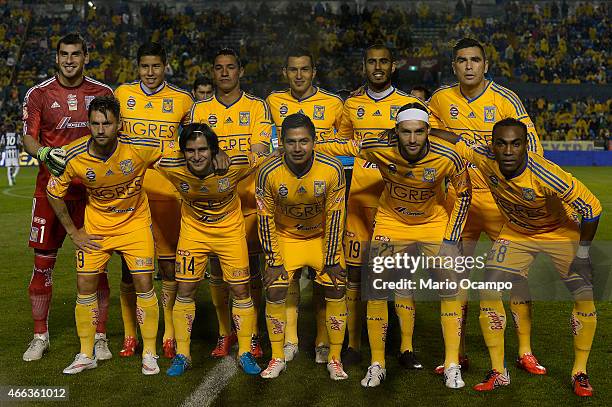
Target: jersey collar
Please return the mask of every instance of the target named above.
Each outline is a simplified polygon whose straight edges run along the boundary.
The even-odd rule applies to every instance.
[[[142,81],[139,81],[140,88],[146,96],[151,96],[159,92],[165,87],[166,83],[166,81],[164,81],[160,84],[158,88],[152,91],[150,91],[147,87],[143,85]]]
[[[284,164],[292,175],[293,175],[298,179],[300,179],[304,177],[309,174],[310,170],[311,171],[314,164],[315,159],[316,151],[313,151],[313,154],[311,158],[310,164],[307,170],[304,174],[300,175],[295,174],[292,170],[288,163],[287,163],[285,155],[283,155],[283,160]]]
[[[308,96],[303,98],[299,98],[299,99],[294,97],[290,88],[289,91],[288,90],[290,97],[291,97],[299,103],[300,103],[314,96],[318,93],[319,89],[318,87],[314,86],[313,87],[314,91],[315,89],[314,93]]]
[[[528,165],[528,163],[530,159],[529,154],[526,152],[525,160],[523,165],[517,172],[517,173],[512,176],[508,177],[503,177],[507,180],[515,179],[516,178],[523,174]]]
[[[228,105],[226,105],[221,101],[218,99],[216,94],[215,92],[214,97],[216,101],[227,109],[234,105],[239,101],[241,100],[244,94],[244,91],[241,90],[240,96],[235,101]]]
[[[395,90],[394,86],[390,86],[389,88],[381,92],[375,92],[371,90],[368,88],[366,88],[366,92],[367,96],[376,102],[380,101],[384,99],[393,93]]]
[[[113,156],[117,149],[120,142],[119,140],[119,136],[118,135],[115,146],[113,150],[109,156],[105,158],[97,156],[92,154],[90,150],[90,145],[92,141],[91,137],[87,142],[87,151],[88,155],[94,158],[103,162],[106,162]]]
[[[487,90],[491,85],[494,82],[491,80],[489,80],[487,84],[481,93],[475,97],[471,99],[464,95],[461,89],[461,85],[459,83],[459,91],[464,98],[465,98],[468,103],[470,103],[476,100],[482,96]]]

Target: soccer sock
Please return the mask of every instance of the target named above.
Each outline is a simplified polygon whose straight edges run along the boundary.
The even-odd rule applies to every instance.
[[[465,289],[459,289],[457,299],[460,303],[461,309],[461,327],[460,336],[459,353],[464,356],[466,355],[466,351],[465,336],[467,331],[468,305],[468,301],[469,291]]]
[[[219,328],[219,336],[229,336],[231,333],[230,314],[229,303],[229,286],[223,281],[221,277],[213,276],[211,274],[210,283],[210,289],[212,300],[217,316]]]
[[[455,298],[452,299],[441,299],[441,322],[445,348],[445,360],[444,364],[446,368],[450,366],[450,363],[459,364],[459,347],[461,335],[462,317],[462,302]]]
[[[531,301],[527,301],[514,297],[510,298],[510,307],[518,339],[518,351],[519,357],[526,353],[530,353],[532,352],[530,340],[531,334],[531,326],[532,316]]]
[[[266,314],[266,323],[272,351],[272,358],[284,360],[285,359],[283,350],[285,333],[286,319],[285,300],[274,302],[267,300],[265,312]]]
[[[299,279],[294,278],[290,280],[286,298],[286,304],[285,306],[286,312],[285,343],[298,344],[298,319],[300,296],[300,292]],[[295,273],[299,275],[299,271]]]
[[[332,361],[334,359],[339,361],[346,328],[346,322],[348,315],[345,297],[338,299],[332,299],[325,297],[326,305],[326,326],[329,339],[329,343],[330,349],[328,357],[328,361]]]
[[[413,351],[413,345],[412,341],[415,319],[415,308],[414,299],[411,297],[402,297],[395,295],[395,310],[400,322],[401,338],[400,353],[407,351],[405,350]]]
[[[154,289],[152,289],[148,292],[144,293],[137,293],[137,312],[140,329],[143,342],[143,356],[149,351],[152,355],[156,355],[156,342],[159,318],[159,310],[158,301]]]
[[[489,352],[493,369],[495,369],[499,372],[503,373],[505,368],[504,357],[504,333],[506,325],[506,316],[502,300],[499,299],[495,300],[480,300],[480,311],[479,320],[484,339]]]
[[[253,333],[253,329],[255,314],[252,298],[250,296],[245,299],[233,299],[232,303],[233,317],[234,324],[236,328],[238,340],[238,354],[241,355],[246,352],[250,351],[251,338]]]
[[[574,346],[575,358],[572,370],[572,376],[579,372],[587,373],[587,363],[597,324],[597,316],[594,302],[591,300],[586,301],[576,301],[572,311],[571,322],[572,330],[574,337]]]
[[[56,253],[50,254],[43,254],[35,253],[33,271],[28,290],[31,304],[32,315],[34,322],[34,334],[46,334],[48,331],[48,316],[52,295],[52,273],[56,260]]]
[[[175,331],[173,321],[173,309],[177,293],[177,287],[178,283],[175,281],[162,281],[162,304],[164,316],[164,327],[163,342],[167,339],[175,338]]]
[[[326,317],[326,303],[323,290],[323,287],[319,284],[313,282],[313,295],[312,300],[314,308],[316,321],[316,331],[315,346],[324,345],[329,345],[329,339],[327,330]]]
[[[362,318],[362,308],[360,299],[361,295],[360,290],[360,283],[349,282],[348,282],[346,290],[346,298],[348,313],[347,325],[348,335],[348,346],[356,350],[359,350],[361,345]]]
[[[106,272],[99,275],[99,280],[97,290],[97,295],[99,312],[99,316],[97,325],[96,329],[96,333],[106,333],[106,324],[108,319],[109,299],[110,294],[110,290],[107,273]]]
[[[259,335],[258,318],[262,300],[262,284],[261,275],[258,271],[258,274],[254,276],[251,276],[250,285],[251,283],[251,297],[253,302],[254,312],[255,314],[253,326],[253,335]]]
[[[85,354],[88,358],[93,358],[95,337],[98,314],[98,302],[96,293],[82,295],[78,293],[75,309],[75,316],[77,331],[80,340],[81,348],[80,353]]]
[[[124,328],[124,337],[132,337],[137,338],[136,304],[136,292],[133,283],[129,284],[122,281],[120,284],[120,300],[122,316]]]
[[[367,308],[366,317],[368,334],[371,351],[371,363],[378,362],[384,369],[385,365],[385,346],[388,324],[388,315],[387,302],[384,300],[371,300],[367,302]]]
[[[175,331],[175,336],[177,349],[176,350],[177,354],[182,354],[189,358],[190,358],[190,341],[193,323],[195,319],[195,315],[196,307],[194,299],[186,297],[177,296],[172,312],[173,316],[173,323]]]

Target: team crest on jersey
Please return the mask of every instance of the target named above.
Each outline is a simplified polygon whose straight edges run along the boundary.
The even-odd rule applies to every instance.
[[[326,182],[324,181],[314,181],[314,195],[315,197],[319,197],[325,195],[326,189]]]
[[[306,194],[307,192],[306,188],[304,186],[300,186],[300,188],[298,188],[297,193],[300,194]]]
[[[451,105],[449,111],[449,112],[451,119],[457,119],[459,114],[459,110],[456,105],[452,104]]]
[[[224,192],[230,189],[230,181],[228,177],[225,177],[218,180],[218,192]]]
[[[285,117],[287,115],[288,111],[288,106],[284,104],[282,104],[279,109],[279,112],[281,117]]]
[[[89,109],[89,106],[91,102],[95,99],[95,96],[85,96],[84,101],[85,99],[85,109]]]
[[[188,192],[190,187],[188,183],[184,182],[180,182],[179,186],[180,190],[184,192]]]
[[[132,173],[134,171],[133,162],[131,159],[127,159],[120,162],[120,168],[122,172],[124,175],[128,175]]]
[[[436,169],[434,168],[425,168],[423,174],[423,181],[426,182],[432,183],[435,182],[436,174]]]
[[[78,110],[78,103],[77,96],[74,94],[69,94],[67,97],[67,103],[70,111],[74,111]]]
[[[495,175],[491,175],[489,178],[490,181],[493,186],[498,186],[499,182],[499,180],[497,176]]]
[[[165,113],[172,113],[173,111],[173,99],[171,98],[164,98],[163,101],[162,108],[162,112]]]
[[[487,123],[495,123],[496,121],[496,107],[494,106],[485,106],[484,109],[484,122]]]
[[[86,177],[90,182],[94,182],[96,179],[96,175],[93,169],[91,168],[87,168],[86,173]]]
[[[218,119],[217,119],[216,115],[211,113],[208,118],[208,122],[211,127],[214,127],[217,123]]]
[[[129,110],[134,110],[134,109],[136,105],[136,101],[134,97],[130,95],[126,103]]]
[[[390,108],[390,120],[396,120],[397,115],[401,107],[402,106],[392,105]]]
[[[153,105],[151,101],[150,101],[143,107],[146,109],[153,109]]]
[[[39,230],[39,228],[37,227],[31,227],[30,239],[29,240],[33,242],[38,242]]]
[[[283,198],[288,196],[288,189],[286,185],[284,184],[280,184],[278,191],[278,195]]]
[[[356,112],[357,117],[358,119],[362,119],[365,114],[365,110],[363,106],[359,106]]]
[[[391,163],[391,164],[388,165],[388,169],[389,173],[393,174],[397,173],[397,169],[396,165]]]
[[[522,195],[524,200],[529,201],[534,201],[535,199],[535,192],[533,189],[529,188],[522,188]]]
[[[239,125],[242,126],[249,126],[250,124],[250,112],[246,111],[248,112],[240,112],[239,115]]]
[[[313,119],[318,120],[323,120],[324,118],[325,110],[325,106],[315,105],[314,104]]]

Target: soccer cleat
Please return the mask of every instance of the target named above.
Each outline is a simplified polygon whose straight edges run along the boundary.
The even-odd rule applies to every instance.
[[[109,360],[112,358],[112,354],[109,349],[108,344],[108,340],[105,333],[96,333],[95,335],[94,350],[94,354],[97,360]]]
[[[286,343],[283,348],[286,363],[287,362],[289,362],[293,360],[298,353],[299,349],[297,344],[290,343]]]
[[[330,349],[328,345],[322,344],[321,344],[315,347],[315,362],[318,364],[322,364],[327,363]]]
[[[162,348],[163,346],[163,353],[165,358],[172,359],[176,356],[176,342],[174,338],[167,338],[163,343]]]
[[[263,351],[260,344],[259,336],[255,335],[252,335],[251,339],[250,348],[250,353],[256,358],[261,358],[263,355]]]
[[[32,361],[41,359],[44,353],[48,352],[50,345],[49,340],[47,335],[43,334],[34,334],[33,340],[30,343],[27,350],[23,353],[23,361]]]
[[[120,349],[119,356],[122,357],[130,357],[134,355],[138,346],[138,342],[136,338],[131,336],[126,336],[128,337],[124,337],[123,345],[121,351]]]
[[[461,371],[461,366],[453,363],[451,363],[448,368],[444,370],[444,379],[446,387],[453,389],[458,389],[464,387],[466,383],[462,380]]]
[[[167,369],[166,374],[169,376],[174,377],[181,376],[187,370],[191,368],[191,362],[189,358],[182,354],[177,354],[172,361],[172,365]]]
[[[64,374],[76,374],[81,372],[85,370],[93,369],[97,367],[97,361],[95,356],[92,358],[87,357],[86,354],[78,353],[75,358],[73,362],[67,367],[63,371]]]
[[[465,355],[459,357],[459,363],[462,372],[466,372],[468,370],[469,366],[469,360],[467,355]],[[444,374],[444,364],[437,366],[434,371],[435,374],[442,375]]]
[[[593,395],[593,389],[589,383],[589,379],[587,373],[579,372],[572,377],[572,386],[575,394],[581,397],[589,397]]]
[[[211,356],[219,358],[224,357],[229,355],[230,350],[233,345],[237,340],[235,333],[230,335],[222,335],[218,337],[217,344],[211,353]]]
[[[407,369],[422,369],[423,367],[421,363],[417,360],[415,355],[414,352],[410,351],[411,350],[407,350],[405,351],[399,355],[399,361],[400,365]]]
[[[347,373],[343,370],[343,366],[342,363],[334,358],[334,359],[327,364],[327,369],[330,375],[330,379],[335,380],[333,381],[344,380],[348,378],[348,377]]]
[[[381,367],[378,362],[374,362],[368,369],[365,377],[361,381],[361,385],[364,387],[376,387],[381,384],[381,382],[385,379],[386,375],[386,369]]]
[[[362,356],[360,351],[355,349],[351,347],[349,347],[343,351],[341,355],[342,360],[344,364],[348,366],[351,365],[356,365],[360,364],[362,360]]]
[[[521,357],[517,359],[517,366],[522,369],[532,374],[537,375],[545,375],[547,372],[546,368],[540,365],[536,357],[531,353],[524,353]]]
[[[148,352],[142,357],[142,373],[145,375],[152,375],[159,374],[160,370],[157,362],[158,356]]]
[[[508,370],[504,368],[504,372],[503,374],[494,369],[488,372],[483,382],[475,385],[473,389],[477,391],[491,391],[498,387],[510,385],[510,376]]]
[[[261,373],[261,369],[257,363],[255,357],[249,352],[244,352],[239,359],[239,363],[242,368],[244,372],[250,375],[258,375]]]
[[[270,360],[267,368],[261,372],[260,377],[267,379],[277,378],[280,374],[282,372],[286,370],[286,363],[283,359],[274,358]]]

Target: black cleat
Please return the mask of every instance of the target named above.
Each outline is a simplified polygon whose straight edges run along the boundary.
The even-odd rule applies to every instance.
[[[406,350],[406,351],[399,355],[399,361],[400,365],[407,369],[423,369],[423,367],[421,363],[417,360],[415,355],[414,352],[410,351],[411,350]]]
[[[342,350],[341,357],[342,362],[344,366],[352,365],[357,365],[361,363],[362,361],[362,357],[361,352],[351,347],[346,348],[343,352]]]

